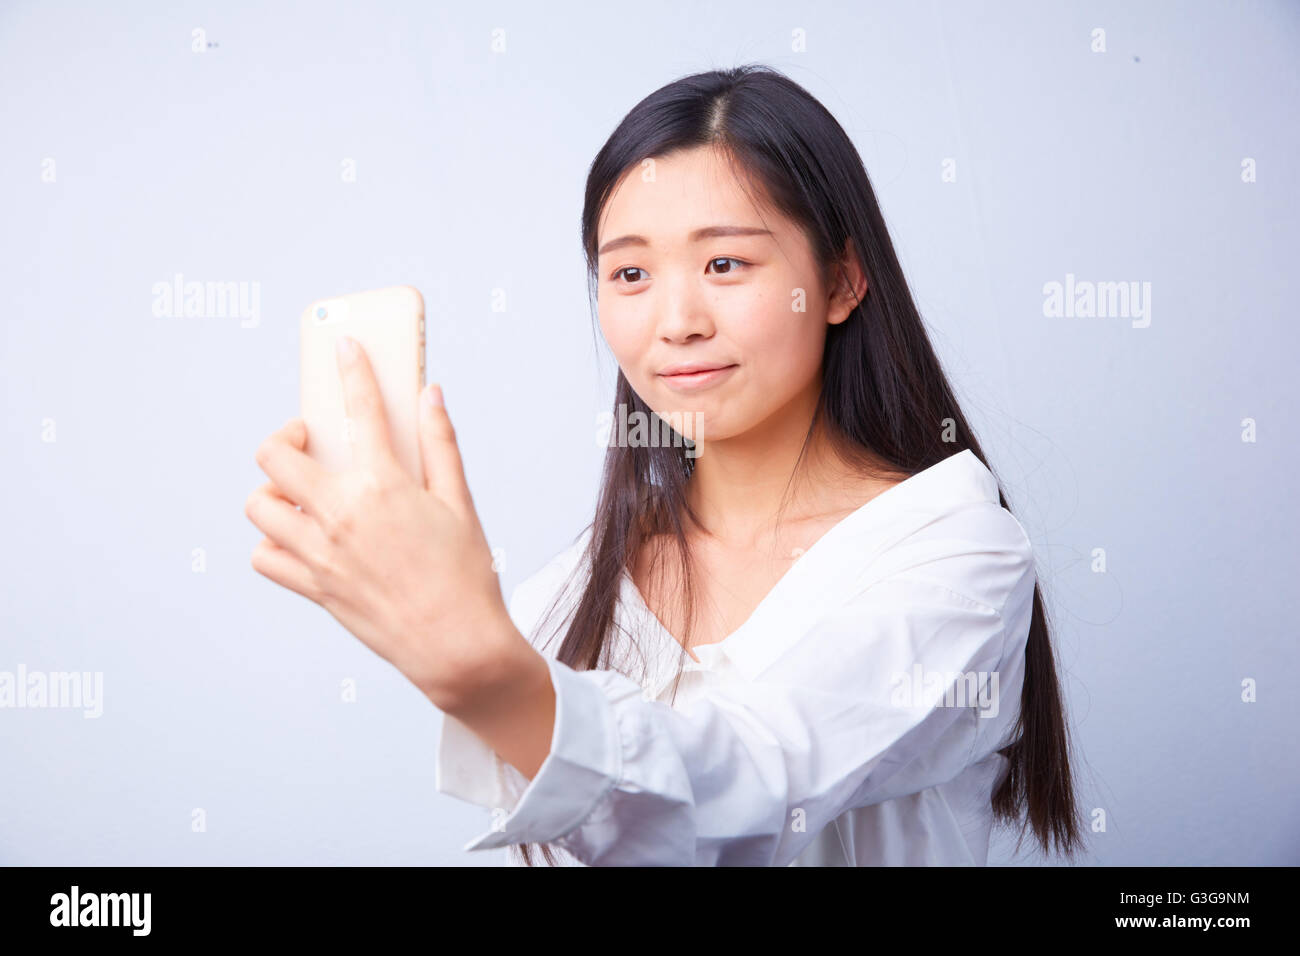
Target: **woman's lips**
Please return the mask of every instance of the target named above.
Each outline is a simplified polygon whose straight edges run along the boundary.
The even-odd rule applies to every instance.
[[[729,366],[703,371],[673,374],[664,374],[658,375],[666,386],[676,391],[697,391],[716,385],[731,375],[738,366],[734,364]]]

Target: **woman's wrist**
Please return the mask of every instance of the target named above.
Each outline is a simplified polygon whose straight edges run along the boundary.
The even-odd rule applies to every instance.
[[[409,661],[406,667],[398,666],[438,709],[453,714],[474,707],[486,692],[508,678],[516,664],[515,659],[520,653],[519,645],[529,646],[503,608],[473,613],[452,621],[441,621],[438,626],[443,633],[456,633],[459,639],[452,641],[422,641],[418,646],[429,649],[429,658]],[[437,657],[432,656],[437,647]]]
[[[531,780],[549,753],[555,719],[555,695],[549,667],[545,659],[520,633],[507,616],[505,621],[488,628],[481,645],[483,652],[459,668],[454,681],[444,683],[437,695],[427,695],[445,714],[462,722],[501,757]]]

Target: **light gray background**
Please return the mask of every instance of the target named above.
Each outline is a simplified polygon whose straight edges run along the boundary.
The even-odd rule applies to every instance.
[[[0,669],[103,671],[104,716],[91,720],[72,710],[0,710],[0,862],[11,864],[493,864],[502,854],[461,852],[488,824],[487,812],[434,791],[434,752],[440,713],[321,609],[253,572],[248,559],[260,536],[241,509],[263,475],[252,458],[259,441],[297,412],[297,314],[314,297],[408,282],[426,295],[431,379],[442,381],[487,536],[503,552],[505,593],[571,540],[592,514],[600,461],[595,420],[610,405],[615,364],[593,331],[578,241],[586,167],[620,118],[644,95],[684,73],[756,60],[779,67],[822,99],[861,149],[922,312],[1016,512],[1033,538],[1055,625],[1076,734],[1082,803],[1106,814],[1087,861],[1111,864],[1299,864],[1295,593],[1294,397],[1298,13],[1297,3],[986,4],[657,3],[649,7],[516,4],[6,3],[0,8],[0,236],[4,453]],[[1083,280],[1151,282],[1151,321],[1044,317],[1043,286],[1070,273]],[[259,283],[261,319],[154,317],[152,287],[179,272],[191,280]],[[990,862],[1037,863],[998,840]],[[358,703],[339,702],[342,680],[358,681]],[[1258,702],[1242,703],[1242,680],[1258,681]],[[206,549],[206,574],[191,571],[192,549]],[[1256,161],[1258,182],[1242,183],[1241,162]],[[207,812],[207,832],[191,832],[193,809]],[[1241,441],[1245,418],[1257,421],[1257,442]],[[1091,52],[1093,29],[1105,29],[1106,52]],[[1095,548],[1105,549],[1107,573],[1091,571]],[[217,46],[192,52],[193,28]]]

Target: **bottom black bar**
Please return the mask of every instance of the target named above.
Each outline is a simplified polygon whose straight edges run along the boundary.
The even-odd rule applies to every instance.
[[[865,944],[899,935],[918,944],[1016,938],[1001,935],[1041,927],[1076,935],[1185,940],[1192,933],[1226,943],[1260,928],[1283,930],[1281,911],[1295,868],[1161,868],[1033,867],[970,869],[891,868],[852,872],[787,869],[782,873],[738,871],[695,885],[691,876],[623,872],[586,887],[581,868],[429,868],[112,868],[0,868],[0,923],[6,941],[74,935],[79,943],[96,943],[109,937],[212,942],[286,939],[296,942],[374,942],[378,931],[410,930],[433,945],[448,938],[435,933],[443,928],[523,936],[556,931],[556,923],[517,923],[520,916],[550,916],[586,930],[601,917],[576,914],[598,912],[626,927],[651,918],[662,927],[664,915],[713,914],[709,922],[728,933],[766,930],[779,922],[786,930],[824,930],[829,919],[850,924]]]

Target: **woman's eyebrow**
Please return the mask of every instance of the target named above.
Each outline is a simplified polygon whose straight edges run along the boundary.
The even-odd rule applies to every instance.
[[[695,242],[710,238],[741,236],[773,236],[772,230],[747,226],[718,225],[697,229],[689,234],[688,241]],[[644,237],[633,233],[606,242],[598,251],[598,256],[629,246],[649,246],[649,241]]]

